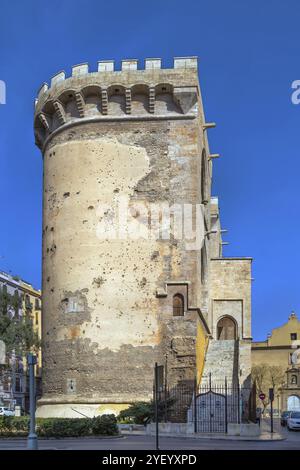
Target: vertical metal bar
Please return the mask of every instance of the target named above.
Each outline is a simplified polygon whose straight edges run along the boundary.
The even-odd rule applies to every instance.
[[[271,433],[273,433],[273,400],[271,397]]]
[[[165,422],[167,422],[168,416],[168,412],[167,395],[167,356],[166,354],[165,367],[165,376],[164,387],[165,391],[164,395],[164,408],[165,414],[164,418]]]
[[[29,369],[29,385],[30,407],[30,430],[27,443],[28,449],[33,450],[38,450],[38,445],[37,436],[35,430],[35,410],[36,406],[35,387],[34,366],[36,363],[36,357],[32,354],[28,354],[27,361]]]
[[[159,450],[159,427],[158,418],[159,420],[158,413],[158,365],[159,364],[155,363],[155,413],[156,431],[156,450]]]
[[[195,376],[194,385],[194,432],[197,433],[197,400],[197,379]]]
[[[227,406],[227,377],[225,377],[225,432],[228,433],[228,423]]]
[[[239,425],[241,421],[240,404],[240,387],[238,382],[237,387],[237,398],[238,404],[237,402],[238,412],[238,423]]]
[[[210,373],[209,393],[209,432],[212,432],[212,401],[211,384],[211,375]]]

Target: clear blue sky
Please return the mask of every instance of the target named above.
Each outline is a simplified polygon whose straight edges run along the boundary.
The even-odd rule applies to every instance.
[[[272,328],[284,322],[292,308],[300,314],[299,268],[300,264],[299,243],[300,212],[299,207],[300,185],[299,178],[300,166],[299,137],[300,107],[291,103],[291,82],[300,78],[300,26],[300,2],[296,0],[209,0],[154,0],[147,2],[140,0],[84,0],[42,2],[37,0],[1,0],[0,57],[0,78],[7,84],[7,105],[0,105],[0,194],[1,200],[0,269],[18,274],[38,287],[41,280],[41,257],[42,159],[39,151],[34,145],[32,126],[33,101],[39,85],[63,68],[68,74],[73,63],[89,62],[95,70],[97,60],[130,58],[163,57],[164,66],[171,66],[173,56],[197,55],[200,59],[200,79],[207,120],[217,122],[217,128],[209,131],[210,151],[223,155],[214,165],[214,194],[219,195],[223,227],[230,229],[226,238],[231,244],[223,250],[227,256],[253,256],[253,334],[255,339],[263,339]]]

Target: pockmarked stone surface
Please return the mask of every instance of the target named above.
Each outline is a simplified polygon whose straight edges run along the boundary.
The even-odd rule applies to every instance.
[[[97,72],[90,72],[88,63],[73,67],[71,78],[60,72],[52,78],[51,85],[43,84],[39,91],[35,108],[35,139],[43,154],[44,170],[43,215],[43,396],[39,404],[39,415],[71,415],[76,407],[93,406],[98,414],[106,409],[118,411],[134,401],[151,399],[153,391],[153,369],[155,362],[166,366],[169,387],[180,383],[193,384],[195,375],[200,384],[208,341],[216,338],[217,322],[224,315],[232,316],[237,324],[237,336],[248,341],[250,333],[249,260],[241,270],[238,263],[231,262],[220,269],[216,258],[222,259],[222,241],[217,198],[211,198],[212,161],[206,136],[209,125],[205,121],[198,78],[197,58],[175,58],[173,69],[162,69],[160,59],[146,59],[144,70],[138,69],[136,60],[123,60],[121,72],[114,71],[114,61],[99,61]],[[233,287],[219,297],[217,268],[220,272],[221,283],[242,285],[244,290]],[[246,359],[243,375],[249,374],[249,363]]]

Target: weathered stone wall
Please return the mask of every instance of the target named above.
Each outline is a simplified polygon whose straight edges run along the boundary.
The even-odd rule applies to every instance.
[[[238,332],[240,339],[246,339],[251,337],[251,258],[220,258],[211,260],[211,298],[212,306],[210,322],[212,326],[212,335],[216,336],[216,326],[219,319],[222,315],[230,315],[236,320],[238,327]]]
[[[222,255],[222,241],[217,198],[211,199],[212,166],[206,132],[213,124],[205,123],[195,58],[179,58],[174,60],[174,69],[161,70],[159,59],[147,59],[145,70],[137,70],[137,61],[122,61],[122,71],[115,72],[111,61],[100,61],[97,72],[89,73],[87,63],[72,68],[72,77],[66,79],[64,71],[53,77],[50,88],[45,83],[39,91],[35,112],[35,136],[44,158],[43,270],[43,396],[39,410],[41,416],[74,415],[74,405],[96,413],[112,410],[118,411],[132,401],[151,399],[153,386],[153,366],[156,361],[167,366],[169,386],[201,379],[210,331],[214,337],[217,319],[229,312],[238,324],[243,353],[240,358],[246,375],[248,365],[247,344],[251,335],[250,260],[210,259]],[[176,205],[202,205],[204,215],[204,243],[202,249],[190,247],[194,240],[163,237],[164,224],[160,219],[160,234],[148,237],[149,214],[155,205],[170,207]],[[124,232],[112,233],[121,226],[112,223],[126,212],[128,207],[131,234],[145,235],[128,238]],[[173,297],[176,293],[184,297],[184,316],[173,316]],[[195,210],[191,218],[194,229],[197,223]]]
[[[218,258],[222,257],[222,237],[220,217],[218,201],[218,197],[212,197],[210,201],[211,226],[211,231],[209,243],[210,245],[210,254],[212,258]]]
[[[99,113],[103,108],[103,103],[93,88],[74,104],[73,95],[68,99],[66,89],[93,85],[94,75],[70,79],[72,84],[61,83],[39,98],[36,115],[44,129],[36,125],[38,143],[43,147],[44,163],[43,287],[44,306],[43,310],[44,364],[42,404],[122,404],[151,398],[153,386],[153,368],[155,361],[163,364],[167,363],[169,384],[195,379],[197,323],[206,324],[199,308],[203,302],[207,305],[209,300],[203,298],[207,288],[201,277],[201,256],[199,250],[186,250],[185,240],[127,239],[103,239],[100,232],[117,215],[120,200],[128,204],[133,232],[140,232],[147,224],[147,216],[135,208],[137,203],[143,203],[149,211],[151,204],[199,204],[203,201],[199,189],[203,149],[208,152],[205,133],[199,131],[203,118],[196,71],[160,71],[149,76],[155,82],[173,80],[172,93],[169,85],[156,96],[156,112],[161,118],[113,119],[128,110],[128,99],[118,94],[108,102],[108,119],[101,120]],[[140,85],[136,90],[132,88],[130,114],[148,112],[148,96]],[[185,316],[173,317],[172,303],[173,295],[180,292],[185,296]],[[137,76],[121,72],[115,81],[133,86]],[[196,87],[196,104],[190,90],[176,92],[174,82],[178,86],[184,78],[184,84]],[[194,115],[184,118],[183,106],[192,107]],[[165,286],[166,282],[173,282],[164,296],[158,294]],[[210,194],[210,175],[206,172],[206,191]],[[54,115],[52,107],[57,95],[61,96]],[[98,113],[95,122],[89,118],[93,114]],[[185,98],[192,96],[192,100],[187,106]],[[105,74],[106,83],[113,80]],[[43,114],[50,125],[45,124]],[[54,414],[47,409],[46,415]],[[44,114],[48,109],[51,116]],[[209,207],[206,215],[209,221]]]
[[[210,264],[211,272],[211,286],[210,295],[212,307],[209,323],[213,337],[217,340],[217,326],[218,322],[222,317],[227,316],[231,317],[236,323],[238,344],[237,357],[237,373],[240,384],[249,387],[250,385],[251,363],[251,262],[251,258],[219,258],[217,259],[212,259]],[[217,380],[222,379],[222,371],[220,371],[221,376],[216,377]]]

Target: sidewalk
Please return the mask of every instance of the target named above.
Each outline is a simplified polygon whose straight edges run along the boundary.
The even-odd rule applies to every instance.
[[[283,441],[287,438],[276,432],[273,433],[273,435],[269,432],[263,432],[258,436],[251,437],[247,436],[234,436],[221,433],[198,433],[194,434],[166,433],[160,433],[160,437],[168,437],[184,439],[201,439],[218,440],[241,441],[261,441],[265,442],[272,441]],[[122,430],[121,434],[125,436],[143,435],[147,435],[145,431],[140,430],[132,431],[126,430]]]

